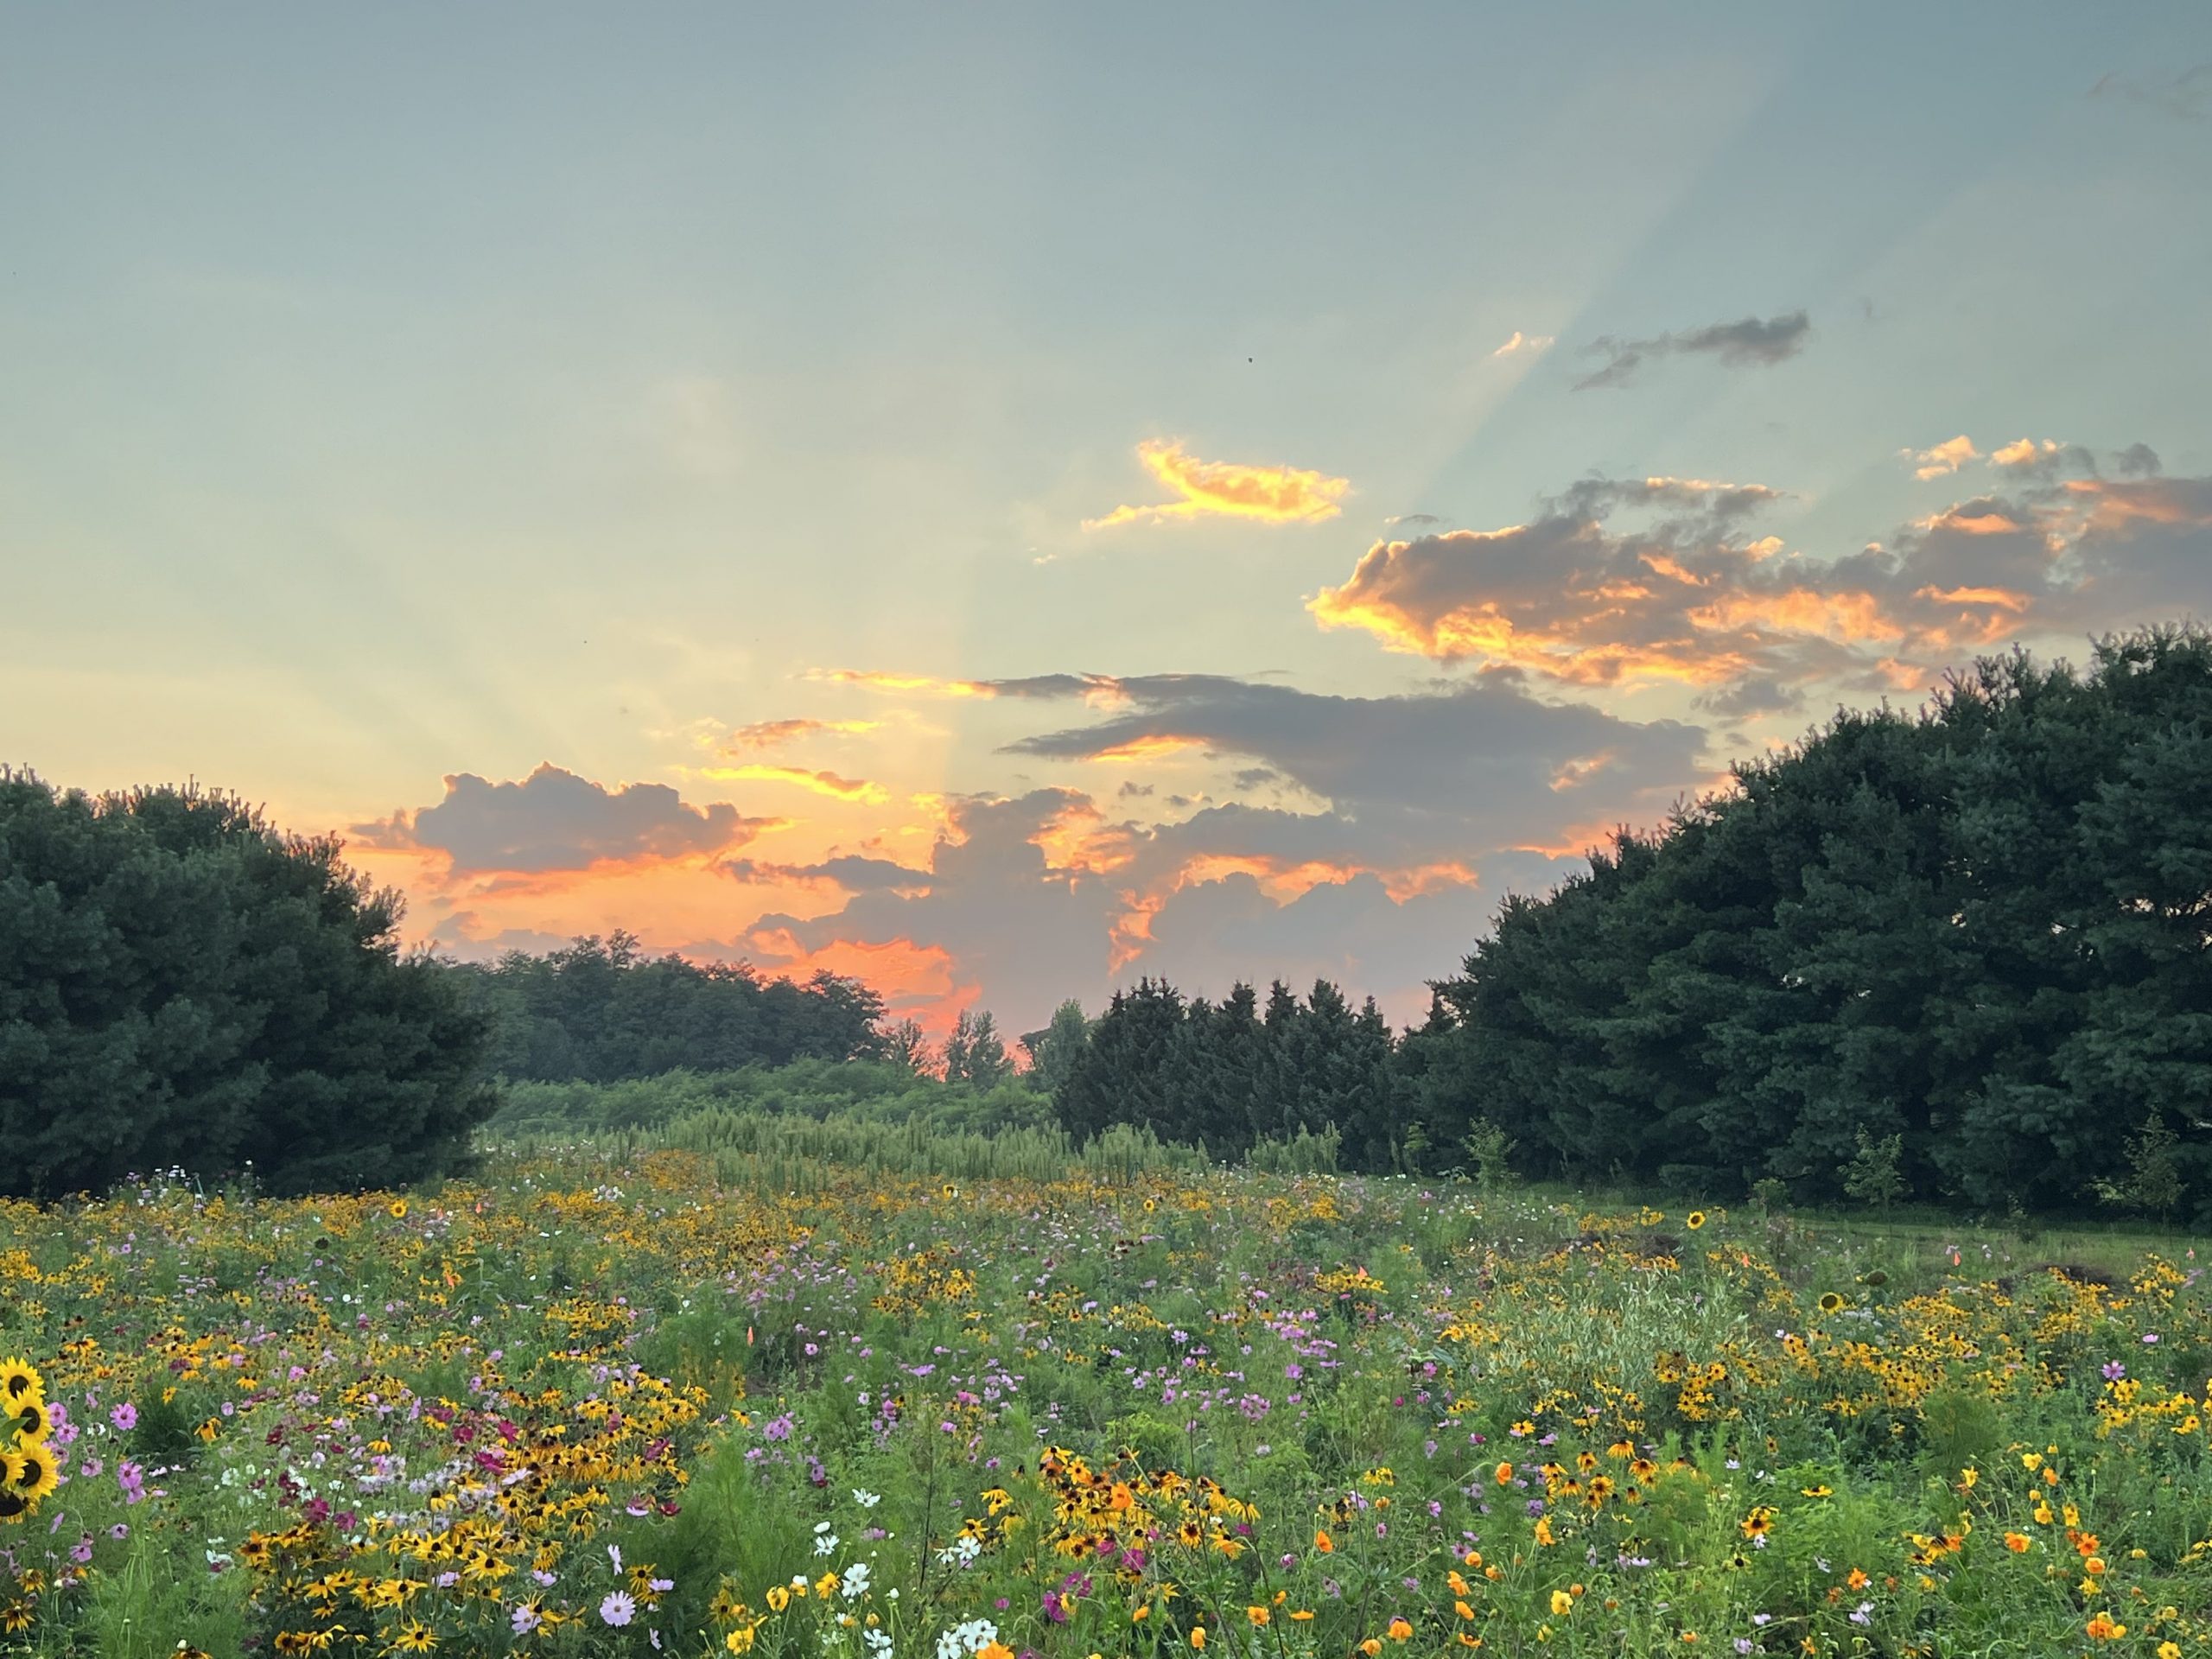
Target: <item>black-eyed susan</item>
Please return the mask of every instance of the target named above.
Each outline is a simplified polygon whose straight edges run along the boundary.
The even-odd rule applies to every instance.
[[[401,1653],[422,1653],[432,1651],[437,1647],[437,1637],[435,1631],[423,1624],[410,1621],[393,1635],[387,1645],[387,1651]]]

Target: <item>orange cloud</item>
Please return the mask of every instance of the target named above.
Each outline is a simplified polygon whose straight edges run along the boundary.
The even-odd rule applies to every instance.
[[[944,679],[932,677],[840,669],[810,671],[805,678],[897,692],[914,692],[950,697],[988,698],[997,694],[988,683],[972,680]]]
[[[1965,461],[1980,458],[1980,452],[1966,435],[1961,434],[1923,451],[1906,453],[1920,464],[1916,470],[1916,478],[1925,480],[1957,473]]]
[[[1896,640],[1904,637],[1905,629],[1883,615],[1872,594],[1849,591],[1825,593],[1802,588],[1770,594],[1734,594],[1688,613],[1691,620],[1700,627],[1725,630],[1754,627],[1789,633],[1821,636],[1847,642]]]
[[[1555,336],[1528,335],[1517,329],[1489,355],[1493,359],[1501,359],[1524,353],[1532,356],[1540,354],[1555,343]]]
[[[1100,750],[1089,758],[1094,760],[1141,761],[1160,759],[1192,749],[1207,747],[1207,740],[1198,736],[1166,734],[1148,734],[1109,748]]]
[[[2015,442],[2000,447],[1990,454],[1989,459],[1993,464],[2003,467],[2014,467],[2031,465],[2058,454],[2063,447],[2058,441],[2045,439],[2039,446],[2036,441],[2024,437]]]
[[[754,763],[738,766],[700,769],[696,775],[718,781],[763,781],[787,783],[837,800],[879,805],[890,798],[885,787],[869,780],[848,779],[830,772]]]
[[[819,969],[861,980],[884,997],[890,1019],[914,1018],[932,1038],[941,1040],[953,1027],[960,1013],[976,1004],[982,989],[976,982],[961,982],[958,965],[951,953],[940,945],[919,944],[904,936],[880,941],[836,938],[810,950],[786,930],[755,930],[745,943],[763,956],[771,957],[773,974],[803,981]]]
[[[806,736],[820,734],[859,734],[879,729],[881,722],[863,720],[830,721],[806,718],[786,719],[754,722],[739,728],[730,733],[726,752],[733,753],[766,749]]]
[[[1148,472],[1178,499],[1164,504],[1120,506],[1103,518],[1084,521],[1083,529],[1095,531],[1134,522],[1155,523],[1215,514],[1276,524],[1320,522],[1340,515],[1340,501],[1350,487],[1349,480],[1313,471],[1200,461],[1174,442],[1147,441],[1138,446],[1138,456]]]

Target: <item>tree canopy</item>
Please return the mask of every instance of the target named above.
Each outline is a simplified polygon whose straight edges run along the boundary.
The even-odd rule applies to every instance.
[[[0,1192],[38,1196],[92,1189],[180,1160],[209,1172],[245,1167],[278,1190],[397,1185],[450,1167],[495,1101],[479,1077],[486,1029],[450,978],[426,959],[403,958],[397,946],[398,896],[373,890],[341,862],[336,841],[283,836],[237,798],[190,788],[146,789],[96,798],[57,791],[31,773],[0,768]]]

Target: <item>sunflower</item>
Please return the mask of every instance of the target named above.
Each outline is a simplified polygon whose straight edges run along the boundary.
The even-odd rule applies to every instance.
[[[387,1207],[387,1212],[394,1220],[404,1220],[408,1213],[408,1205],[404,1199],[395,1199]],[[418,1649],[410,1650],[425,1650]],[[403,1637],[407,1633],[403,1631]]]
[[[0,1431],[10,1433],[20,1441],[29,1443],[42,1442],[47,1437],[50,1428],[44,1405],[29,1401],[10,1408],[8,1416],[0,1419]]]
[[[58,1461],[41,1446],[19,1446],[13,1459],[14,1469],[10,1490],[33,1506],[60,1486]]]
[[[43,1405],[43,1382],[38,1371],[21,1357],[10,1357],[0,1361],[0,1399],[11,1409],[26,1402]]]
[[[1838,1293],[1831,1291],[1822,1294],[1818,1300],[1817,1306],[1821,1313],[1830,1314],[1841,1311],[1846,1305],[1844,1298]]]
[[[1685,1224],[1688,1230],[1693,1231],[1700,1230],[1706,1224],[1707,1216],[1703,1211],[1693,1211],[1685,1217]]]

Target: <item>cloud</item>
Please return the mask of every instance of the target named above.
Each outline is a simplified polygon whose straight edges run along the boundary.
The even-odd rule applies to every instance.
[[[1772,365],[1801,352],[1811,332],[1808,315],[1802,310],[1764,320],[1754,317],[1635,340],[1606,335],[1593,341],[1586,352],[1608,355],[1606,365],[1574,384],[1575,390],[1626,385],[1646,361],[1667,355],[1706,354],[1726,366]]]
[[[889,791],[879,784],[868,780],[848,779],[832,772],[750,762],[739,766],[699,768],[694,775],[718,781],[764,781],[791,785],[841,801],[879,804],[889,799]]]
[[[867,721],[829,721],[809,718],[791,718],[749,723],[729,732],[726,750],[732,753],[768,749],[809,736],[825,734],[858,734],[879,729],[880,722]]]
[[[613,861],[671,860],[730,850],[780,821],[744,817],[730,804],[689,805],[668,785],[635,782],[613,790],[546,762],[520,782],[492,783],[473,772],[447,775],[443,800],[434,805],[352,829],[369,848],[442,852],[454,873],[504,872],[524,874],[582,870]]]
[[[1220,789],[1260,790],[1279,804],[1125,789],[1107,807],[1083,789],[1046,788],[1012,797],[953,797],[929,859],[778,867],[732,860],[735,880],[835,880],[851,897],[823,916],[764,916],[755,931],[785,953],[899,940],[944,951],[962,986],[1015,1027],[1039,1023],[1062,995],[1096,1000],[1136,973],[1165,972],[1222,991],[1234,976],[1328,975],[1415,1012],[1421,982],[1465,951],[1496,894],[1482,878],[1488,860],[1548,869],[1548,856],[1513,849],[1594,843],[1613,823],[1656,821],[1684,791],[1713,780],[1700,728],[1678,721],[1629,721],[1588,706],[1541,702],[1507,676],[1403,696],[1344,697],[1220,675],[1046,675],[1016,683],[1088,717],[1011,742],[1004,751],[1032,760],[1114,761],[1173,752],[1219,766]],[[1119,813],[1160,808],[1182,816],[1141,823]]]
[[[2201,604],[2212,569],[2200,503],[2208,480],[2160,478],[2149,452],[2121,451],[2132,478],[2103,479],[2088,450],[2036,443],[2031,463],[2001,467],[2006,487],[1959,501],[1852,554],[1826,559],[1789,550],[1751,522],[1777,493],[1693,480],[1589,480],[1548,501],[1529,524],[1376,542],[1342,585],[1323,588],[1307,605],[1321,626],[1364,628],[1389,650],[1520,671],[1560,685],[1589,688],[1639,680],[1675,681],[1696,688],[1700,709],[1731,718],[1791,709],[1806,685],[1882,691],[1925,684],[1937,669],[2004,640],[2133,625],[2156,613],[2151,572],[2164,585],[2164,612]]]
[[[1539,355],[1555,344],[1555,337],[1546,335],[1527,335],[1517,329],[1489,355],[1493,359],[1499,359],[1523,353],[1531,356]]]
[[[1274,524],[1316,523],[1337,517],[1350,481],[1313,471],[1201,461],[1189,454],[1178,442],[1145,441],[1136,451],[1146,469],[1177,499],[1163,504],[1119,506],[1103,518],[1084,521],[1083,529],[1093,531],[1133,522],[1155,523],[1218,515]]]
[[[1424,512],[1412,512],[1389,517],[1382,521],[1387,528],[1403,524],[1430,525],[1444,522],[1439,515]]]
[[[2091,97],[2115,97],[2154,108],[2181,119],[2195,121],[2212,118],[2212,60],[2196,65],[2169,78],[2146,79],[2106,73],[2091,89]]]
[[[1926,480],[1956,473],[1965,461],[1980,458],[1980,453],[1967,435],[1961,434],[1919,453],[1908,450],[1904,453],[1920,464],[1916,470],[1916,478]]]
[[[930,871],[906,867],[893,860],[861,855],[842,855],[810,864],[778,864],[746,858],[724,860],[715,868],[732,880],[747,886],[833,886],[853,893],[879,891],[925,892],[936,880]]]

